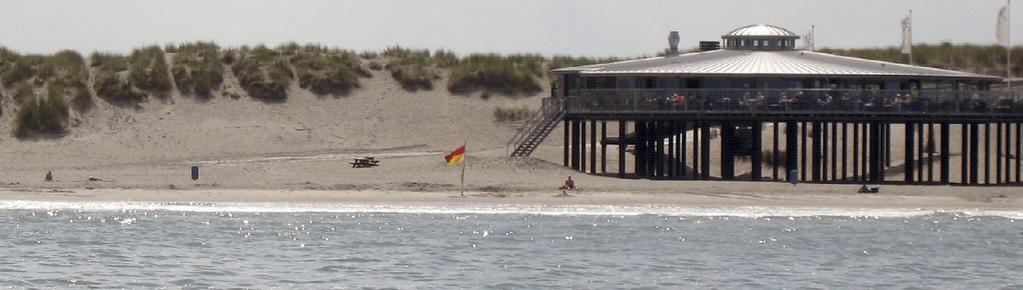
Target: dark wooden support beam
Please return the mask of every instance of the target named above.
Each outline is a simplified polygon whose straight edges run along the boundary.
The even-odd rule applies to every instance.
[[[1021,163],[1021,159],[1023,159],[1023,144],[1020,142],[1023,141],[1023,122],[1017,122],[1015,128],[1016,129],[1015,134],[1016,138],[1015,149],[1015,181],[1018,183],[1023,182],[1021,179]]]
[[[878,122],[873,122],[870,129],[871,135],[870,137],[871,141],[871,153],[870,151],[871,169],[870,174],[872,182],[879,183],[884,181],[884,157],[883,153],[885,149],[883,148],[885,145],[882,134],[882,124]]]
[[[618,177],[625,177],[626,171],[626,152],[627,146],[625,140],[627,135],[626,130],[627,130],[628,122],[624,120],[619,120],[618,125]]]
[[[646,177],[644,166],[645,159],[643,153],[645,150],[645,130],[642,129],[646,121],[634,121],[633,124],[634,127],[633,134],[635,141],[633,153],[634,153],[633,171],[636,178]]]
[[[564,142],[563,151],[563,165],[566,167],[570,167],[571,144],[570,142],[571,140],[570,136],[571,130],[571,126],[570,121],[566,119],[563,123],[563,144]]]
[[[853,136],[852,151],[852,170],[853,180],[860,180],[860,168],[859,164],[861,160],[860,159],[860,141],[859,143],[860,135],[860,127],[858,123],[852,123],[853,131]]]
[[[885,168],[891,167],[891,150],[892,146],[891,137],[891,123],[886,123],[883,128],[884,132],[885,144]]]
[[[838,172],[837,168],[838,162],[837,154],[838,150],[837,138],[838,134],[838,123],[830,123],[831,131],[831,171],[831,176],[829,180],[838,180]]]
[[[1001,184],[1002,170],[1002,133],[1002,122],[997,122],[995,132],[996,137],[995,146],[996,150],[995,157],[995,177],[994,179],[996,184]]]
[[[773,141],[772,152],[772,181],[779,181],[778,169],[778,165],[781,161],[779,147],[779,143],[780,133],[779,135],[780,127],[779,129],[780,123],[778,122],[773,122],[773,136],[772,143]]]
[[[829,155],[828,141],[829,137],[829,130],[827,122],[820,122],[821,133],[817,136],[820,137],[821,149],[820,160],[821,158],[820,171],[820,181],[824,181],[828,180]]]
[[[702,167],[700,164],[700,155],[701,151],[700,147],[702,134],[702,128],[703,124],[699,122],[694,122],[693,133],[692,161],[693,165],[692,168],[693,172],[692,176],[694,180],[697,179],[701,179],[700,175]]]
[[[861,150],[861,179],[864,181],[868,181],[870,177],[868,167],[870,165],[869,158],[869,148],[868,144],[869,140],[869,123],[862,123],[862,127]]]
[[[961,169],[960,167],[961,179],[960,184],[969,184],[969,138],[970,126],[966,123],[962,123],[961,126],[960,140],[961,152]]]
[[[711,136],[710,131],[711,127],[709,123],[704,123],[701,129],[701,136],[703,137],[701,140],[701,173],[702,173],[701,177],[705,180],[710,179],[710,144]]]
[[[914,173],[915,165],[913,158],[915,152],[914,147],[915,142],[914,139],[916,135],[915,132],[916,124],[907,122],[904,127],[905,127],[905,138],[904,161],[905,183],[914,183],[915,179]]]
[[[590,167],[590,174],[597,174],[597,166],[596,161],[597,156],[596,152],[597,146],[597,125],[596,120],[591,120],[590,125],[590,163],[589,161]]]
[[[990,123],[985,122],[984,127],[984,161],[983,159],[984,167],[984,184],[990,184],[991,180],[990,168],[991,152],[991,140],[990,135],[991,137]]]
[[[681,176],[681,172],[683,165],[680,161],[682,158],[681,153],[681,149],[684,145],[683,141],[680,136],[681,134],[682,122],[674,122],[673,126],[674,128],[674,133],[672,137],[674,141],[674,148],[672,148],[674,158],[673,165],[673,176],[676,180]]]
[[[1004,173],[1003,182],[1007,184],[1011,184],[1011,166],[1012,146],[1011,148],[1012,140],[1012,132],[1011,128],[1013,123],[1004,123],[1004,137],[1005,135],[1003,158],[1004,156]]]
[[[750,154],[751,164],[751,180],[756,181],[760,181],[762,177],[762,142],[763,144],[762,135],[762,123],[759,121],[754,121],[751,125],[751,138],[752,146]]]
[[[936,151],[934,139],[934,123],[927,123],[927,139],[926,143],[927,153],[927,182],[934,182],[934,152]]]
[[[848,127],[846,122],[842,122],[841,128],[842,132],[842,143],[841,172],[841,176],[842,180],[847,180],[848,176],[848,165],[847,161],[848,155]]]
[[[571,154],[571,168],[575,170],[579,170],[580,168],[580,133],[580,121],[574,120],[572,122],[571,147],[572,145]]]
[[[807,170],[808,172],[807,163],[807,130],[807,123],[803,121],[800,125],[801,133],[801,144],[800,157],[801,161],[800,176],[800,180],[804,182],[807,181]]]
[[[924,128],[925,130],[924,124],[917,123],[917,182],[923,182],[924,180]]]
[[[811,162],[812,167],[811,170],[811,180],[814,182],[819,182],[821,179],[821,172],[822,144],[821,140],[822,134],[822,127],[820,122],[813,122],[812,125],[811,146],[812,144]]]
[[[980,127],[978,123],[971,123],[970,126],[970,137],[969,135],[970,143],[969,147],[970,151],[969,170],[970,170],[969,175],[970,184],[979,184],[979,148],[979,138],[980,140],[979,131],[979,127]]]
[[[725,180],[733,180],[735,175],[734,168],[734,156],[733,152],[735,148],[735,128],[733,124],[729,122],[724,122],[721,124],[720,145],[720,158],[721,166],[720,168],[721,178]]]
[[[607,173],[607,121],[601,121],[601,151],[601,157],[600,173]]]
[[[676,139],[676,129],[675,122],[667,122],[667,130],[668,134],[667,143],[667,153],[666,176],[670,178],[674,178],[676,173],[675,167],[676,159],[675,153]]]
[[[799,152],[798,147],[798,133],[797,123],[793,121],[786,122],[786,147],[785,162],[786,166],[785,179],[790,182],[797,177],[789,173],[794,170],[798,170],[798,156]]]
[[[584,173],[587,171],[587,165],[586,158],[587,160],[586,151],[587,144],[586,140],[587,134],[587,123],[584,119],[580,121],[576,121],[580,124],[580,130],[578,144],[579,142],[578,152],[579,150],[579,166],[577,170]]]
[[[648,164],[649,172],[651,177],[659,177],[660,175],[659,167],[662,150],[660,135],[658,126],[658,122],[649,122],[649,133],[648,131],[649,140],[650,156]]]
[[[679,159],[680,169],[680,177],[683,178],[686,176],[686,171],[687,166],[686,161],[687,154],[686,149],[688,124],[685,122],[681,122],[680,135],[679,139],[680,139],[679,149],[680,151],[679,155],[680,161]]]
[[[941,123],[940,126],[940,170],[939,168],[940,175],[939,179],[941,184],[950,184],[950,176],[949,172],[950,168],[949,160],[950,156],[950,123]]]

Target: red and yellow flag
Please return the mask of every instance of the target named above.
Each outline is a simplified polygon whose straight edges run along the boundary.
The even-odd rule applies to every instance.
[[[444,157],[448,165],[457,165],[463,162],[464,162],[465,152],[465,146],[463,145],[449,154]]]

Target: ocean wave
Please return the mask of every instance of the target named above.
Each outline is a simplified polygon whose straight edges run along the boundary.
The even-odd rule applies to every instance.
[[[766,217],[824,217],[908,218],[935,215],[984,216],[1023,219],[1023,210],[985,209],[934,209],[890,208],[836,208],[814,207],[706,206],[627,205],[556,205],[510,204],[446,203],[302,203],[258,202],[233,203],[193,202],[141,202],[119,201],[97,202],[45,201],[0,201],[0,210],[55,210],[108,211],[162,211],[185,212],[235,212],[290,213],[316,212],[331,213],[382,213],[413,214],[466,214],[495,215],[510,214],[580,216],[623,216],[646,215],[668,216],[761,218]]]

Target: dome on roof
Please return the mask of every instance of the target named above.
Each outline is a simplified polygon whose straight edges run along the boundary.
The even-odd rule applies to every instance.
[[[738,28],[722,36],[723,39],[752,37],[761,38],[767,37],[776,38],[787,38],[798,39],[799,36],[788,30],[777,26],[761,24],[757,24],[755,25],[751,25]]]
[[[795,41],[801,37],[786,29],[771,25],[758,24],[738,28],[722,36],[723,46],[726,49],[755,50],[791,50],[795,49]]]

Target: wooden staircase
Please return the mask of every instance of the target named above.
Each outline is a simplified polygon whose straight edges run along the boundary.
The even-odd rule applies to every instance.
[[[536,115],[525,123],[511,140],[506,144],[509,148],[514,145],[515,149],[511,151],[510,156],[515,157],[529,156],[543,141],[558,124],[564,116],[564,112],[559,103],[554,102],[551,98],[545,98],[542,106]]]

